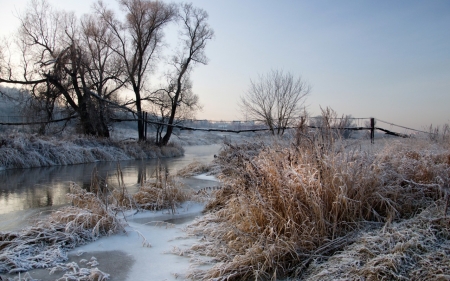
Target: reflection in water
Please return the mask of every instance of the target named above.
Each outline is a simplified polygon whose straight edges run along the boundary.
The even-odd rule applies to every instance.
[[[175,174],[180,169],[194,161],[205,163],[210,163],[220,148],[220,144],[185,147],[185,156],[174,158],[170,158],[113,162],[100,162],[76,165],[7,170],[0,171],[0,222],[10,220],[17,214],[31,210],[35,212],[65,205],[68,201],[66,195],[72,182],[88,190],[91,184],[91,175],[95,169],[99,177],[107,182],[109,186],[118,186],[118,165],[120,167],[125,185],[130,193],[136,192],[142,182],[156,177],[157,174],[166,171],[170,174]],[[201,188],[210,184],[197,180],[188,179],[184,181],[188,186]],[[0,224],[0,231],[4,227]]]

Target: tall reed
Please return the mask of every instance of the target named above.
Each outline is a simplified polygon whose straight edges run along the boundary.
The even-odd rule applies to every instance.
[[[331,126],[323,128],[319,133],[306,131],[304,126],[300,126],[296,138],[290,145],[245,143],[237,145],[228,144],[218,158],[223,170],[222,179],[224,187],[217,192],[215,199],[208,204],[209,214],[191,226],[190,231],[205,238],[209,242],[196,245],[192,248],[199,253],[214,256],[219,262],[207,271],[193,271],[191,277],[195,279],[233,280],[276,279],[285,276],[301,276],[313,258],[330,256],[352,242],[359,229],[364,226],[382,224],[411,216],[443,196],[442,188],[450,184],[449,153],[445,150],[432,150],[410,151],[407,146],[400,143],[379,151],[346,148],[343,141]],[[330,112],[324,112],[325,118]]]

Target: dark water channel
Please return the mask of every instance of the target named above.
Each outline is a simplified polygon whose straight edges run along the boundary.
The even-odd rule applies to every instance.
[[[17,229],[27,224],[39,214],[44,214],[56,208],[68,204],[67,193],[72,182],[89,190],[92,172],[96,170],[99,176],[110,184],[117,186],[117,162],[97,162],[93,163],[65,166],[60,166],[24,169],[0,170],[0,231]],[[154,177],[159,166],[173,175],[179,170],[194,161],[209,163],[213,160],[213,155],[219,153],[220,145],[185,146],[185,155],[181,157],[156,159],[123,161],[119,162],[125,184],[131,194],[136,191],[142,178],[150,180]],[[182,180],[187,187],[200,188],[217,185],[219,183],[206,180],[190,178]]]

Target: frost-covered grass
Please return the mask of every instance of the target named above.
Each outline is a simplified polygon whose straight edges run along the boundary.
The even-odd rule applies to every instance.
[[[208,164],[202,163],[198,161],[194,161],[188,165],[177,172],[177,175],[181,177],[185,177],[185,178],[194,176],[202,174],[208,174],[213,173],[213,174],[218,172],[218,168],[217,165]]]
[[[204,196],[195,194],[193,190],[185,188],[172,177],[167,174],[163,169],[159,169],[160,174],[155,182],[143,182],[138,192],[132,195],[128,194],[124,185],[121,171],[118,165],[117,174],[118,184],[113,186],[102,181],[94,170],[89,192],[72,183],[68,196],[71,200],[71,206],[64,207],[53,212],[47,217],[22,230],[14,232],[0,232],[0,272],[12,274],[38,268],[49,268],[53,271],[69,271],[60,280],[103,280],[109,275],[92,266],[89,270],[73,263],[63,264],[68,259],[67,252],[74,248],[96,240],[101,237],[126,231],[127,222],[124,218],[125,213],[136,212],[147,210],[160,210],[164,209],[174,213],[187,201],[205,201]],[[146,237],[142,237],[146,246]]]
[[[202,201],[201,197],[196,195],[192,189],[185,188],[182,183],[176,180],[173,176],[169,176],[166,172],[160,171],[155,182],[148,182],[140,187],[138,191],[132,197],[137,207],[142,209],[155,211],[164,209],[171,210],[173,214],[176,209],[180,207],[181,203],[191,200]]]
[[[450,275],[450,229],[449,218],[442,215],[442,211],[445,207],[442,200],[431,205],[412,218],[384,225],[383,227],[361,232],[355,237],[354,242],[328,259],[313,259],[305,275],[303,280],[359,280],[363,279],[368,280],[448,280]]]
[[[62,137],[37,136],[29,134],[15,133],[0,135],[0,169],[24,168],[59,165],[68,165],[95,162],[96,161],[113,161],[167,157],[181,156],[184,152],[183,148],[179,145],[174,144],[164,147],[158,147],[150,143],[146,143],[134,141],[117,141],[110,139],[102,139],[78,135]]]
[[[362,249],[358,258],[354,252],[349,252],[342,262],[345,266],[355,268],[351,273],[342,271],[336,256],[332,279],[407,280],[411,279],[424,280],[437,269],[429,266],[433,261],[435,254],[440,257],[449,253],[449,220],[444,212],[447,195],[450,191],[450,152],[448,143],[439,143],[422,140],[391,140],[379,149],[349,143],[333,135],[331,131],[312,136],[300,131],[295,140],[286,145],[281,142],[272,144],[251,142],[240,144],[228,144],[218,157],[218,161],[222,168],[221,178],[223,186],[208,205],[209,212],[190,226],[189,231],[205,240],[192,247],[191,251],[213,257],[219,262],[208,270],[192,270],[190,277],[195,280],[264,280],[291,277],[304,279],[306,271],[310,280],[316,280],[310,266],[318,266],[350,245],[355,245],[353,249]],[[363,249],[356,244],[369,236],[380,234],[379,238]],[[434,266],[438,267],[449,266],[445,258]],[[323,264],[318,273],[325,277],[327,264]],[[440,274],[447,276],[447,269],[439,269]],[[398,233],[397,237],[388,233]]]
[[[0,232],[0,273],[8,272],[11,273],[25,271],[35,268],[47,268],[57,266],[57,264],[67,260],[67,251],[77,246],[82,245],[95,240],[102,236],[112,234],[124,229],[124,222],[120,221],[112,209],[108,207],[99,197],[74,185],[71,188],[70,196],[72,200],[72,205],[53,212],[49,217],[29,227],[17,232]]]

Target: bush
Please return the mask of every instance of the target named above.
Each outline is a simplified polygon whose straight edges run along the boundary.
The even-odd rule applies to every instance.
[[[442,199],[450,182],[449,151],[436,146],[429,146],[425,150],[423,142],[394,143],[381,150],[346,149],[343,141],[327,136],[313,138],[301,133],[296,145],[252,144],[228,145],[218,157],[223,170],[222,179],[224,187],[217,192],[215,199],[208,204],[210,213],[189,228],[193,233],[205,236],[209,242],[197,245],[193,248],[199,253],[213,256],[220,262],[207,271],[194,271],[190,277],[197,279],[238,280],[257,279],[274,279],[285,276],[300,276],[315,257],[331,256],[352,242],[359,231],[368,225],[380,225],[411,217],[434,202]]]

